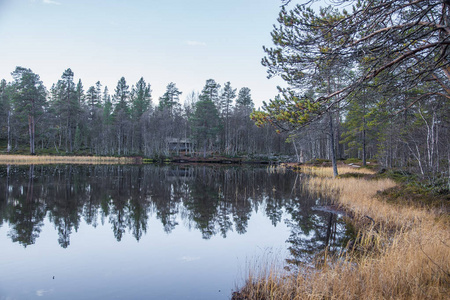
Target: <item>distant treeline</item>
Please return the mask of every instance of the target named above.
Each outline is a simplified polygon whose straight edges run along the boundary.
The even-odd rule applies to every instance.
[[[304,162],[314,159],[331,159],[333,148],[338,159],[348,158],[375,159],[383,166],[404,168],[434,179],[448,173],[449,151],[449,110],[448,99],[439,97],[411,104],[407,97],[397,96],[380,105],[379,99],[370,94],[357,95],[345,106],[336,106],[329,118],[324,118],[299,129],[278,133],[270,126],[257,127],[249,116],[255,110],[249,87],[243,87],[238,91],[228,82],[222,86],[212,79],[207,80],[201,92],[193,92],[186,96],[184,103],[180,103],[181,92],[173,82],[169,83],[164,94],[156,102],[152,98],[151,86],[142,78],[130,87],[123,76],[119,80],[113,94],[99,82],[85,90],[80,79],[75,85],[73,79],[74,75],[71,69],[64,70],[60,80],[47,90],[37,74],[26,68],[18,67],[12,72],[13,82],[2,80],[0,84],[0,146],[3,152],[15,153],[62,154],[77,154],[111,156],[143,156],[152,158],[172,155],[185,154],[193,156],[222,155],[236,156],[253,155],[269,156],[279,154],[295,155],[297,160]],[[288,114],[296,114],[298,109],[286,105],[284,116],[278,115],[281,121]],[[275,124],[277,120],[267,116],[266,123]],[[330,118],[333,122],[333,132],[329,126]]]
[[[148,157],[165,156],[181,153],[206,156],[214,153],[229,155],[261,154],[268,155],[281,153],[292,154],[294,150],[292,145],[284,143],[288,135],[279,135],[269,128],[259,128],[248,118],[254,107],[250,89],[245,86],[239,90],[232,88],[230,82],[225,83],[223,87],[212,79],[207,80],[201,93],[193,92],[187,96],[183,106],[180,102],[180,91],[173,82],[169,83],[165,93],[154,103],[150,84],[142,78],[135,84],[130,87],[124,76],[119,80],[113,94],[98,81],[95,85],[85,89],[81,80],[74,82],[74,74],[70,68],[64,71],[59,81],[51,86],[49,90],[44,86],[38,74],[27,68],[18,67],[12,72],[13,82],[2,80],[0,86],[0,144],[4,152],[15,153],[28,151],[32,154],[41,153],[73,153],[93,155],[113,155],[122,156],[139,155]]]

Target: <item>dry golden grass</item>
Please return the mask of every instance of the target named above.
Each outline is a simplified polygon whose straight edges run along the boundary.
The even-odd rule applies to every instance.
[[[280,267],[255,275],[251,274],[246,284],[241,290],[239,295],[235,294],[234,299],[449,299],[450,289],[450,228],[447,215],[436,211],[389,204],[377,198],[377,192],[395,185],[390,179],[370,180],[351,178],[330,178],[331,170],[320,170],[313,168],[311,172],[323,176],[312,178],[305,187],[319,195],[327,194],[337,197],[336,204],[352,215],[353,221],[360,229],[358,240],[354,247],[318,268],[302,268],[298,274],[289,274]]]
[[[135,163],[135,159],[126,157],[111,157],[77,156],[42,156],[20,155],[0,155],[0,164],[12,164],[16,165],[37,164],[126,164]]]
[[[300,167],[301,168],[301,172],[308,174],[310,174],[322,177],[333,177],[333,172],[332,168],[328,167],[323,167],[309,166],[305,165]],[[353,167],[349,165],[339,165],[338,167],[338,171],[339,175],[342,175],[350,173],[359,174],[374,174],[374,171],[364,168]]]

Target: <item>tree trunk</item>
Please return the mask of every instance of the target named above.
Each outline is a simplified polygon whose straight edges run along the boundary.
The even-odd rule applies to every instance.
[[[67,119],[66,122],[66,127],[65,142],[65,150],[67,154],[69,152],[68,148],[68,144],[69,128],[69,119]]]
[[[33,115],[32,117],[32,153],[34,156],[35,152],[35,120]]]
[[[330,140],[330,144],[331,156],[333,171],[333,176],[336,177],[338,176],[337,163],[336,158],[335,143],[333,125],[333,121],[332,114],[333,113],[329,112],[329,120]]]
[[[448,151],[447,157],[448,173],[448,179],[447,177],[448,183],[448,188],[450,191],[450,148]]]
[[[72,153],[73,151],[72,135],[72,131],[70,127],[69,129],[69,152]],[[68,125],[70,126],[70,124]]]
[[[362,156],[363,166],[366,166],[366,128],[366,117],[365,119],[366,113],[366,95],[364,92],[363,110],[363,143]]]
[[[71,121],[71,117],[70,90],[70,81],[67,88],[67,127],[68,133],[67,137],[69,146],[68,150],[71,154],[73,151],[72,138]],[[67,142],[66,144],[66,153],[67,151]]]
[[[363,166],[366,166],[366,136],[365,125],[362,126],[364,126],[363,131],[363,143],[362,156]],[[365,117],[364,119],[364,125],[365,123]]]
[[[29,138],[30,150],[30,154],[33,155],[35,154],[34,139],[34,131],[35,133],[34,124],[34,117],[31,115],[28,116],[29,130]]]
[[[10,152],[12,147],[11,142],[11,129],[10,120],[11,112],[9,109],[8,113],[7,124],[7,150],[8,154]]]
[[[225,127],[225,152],[228,156],[230,152],[229,151],[229,103],[227,102],[226,110]]]
[[[118,156],[122,155],[121,154],[121,129],[119,124],[119,126],[117,135],[118,139]]]
[[[297,162],[301,163],[299,162],[301,162],[300,158],[296,145],[295,139],[293,137],[292,141],[294,148],[297,160]]]
[[[343,158],[343,155],[342,146],[340,142],[341,133],[340,130],[341,124],[340,115],[340,111],[339,102],[337,106],[336,117],[336,142],[337,158]]]

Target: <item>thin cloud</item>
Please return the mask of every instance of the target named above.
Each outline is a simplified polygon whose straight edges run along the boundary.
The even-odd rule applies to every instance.
[[[53,0],[43,0],[44,5],[45,4],[56,5],[61,5],[61,3]]]
[[[193,261],[200,260],[200,257],[199,257],[184,256],[180,258],[182,261],[189,262]]]
[[[47,290],[41,289],[36,291],[36,296],[41,297],[45,296],[47,294],[51,294],[55,291],[53,289]]]
[[[187,41],[186,44],[190,46],[206,46],[206,43],[197,41]]]

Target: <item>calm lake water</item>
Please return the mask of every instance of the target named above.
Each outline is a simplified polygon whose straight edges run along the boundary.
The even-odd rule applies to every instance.
[[[266,168],[244,167],[177,166],[78,166],[74,165],[36,166],[0,166],[0,299],[229,299],[234,288],[242,284],[247,272],[248,264],[272,252],[286,259],[285,264],[306,260],[326,246],[339,247],[346,239],[346,228],[340,217],[321,208],[320,200],[308,194],[302,187],[308,177],[291,172],[276,173]]]

